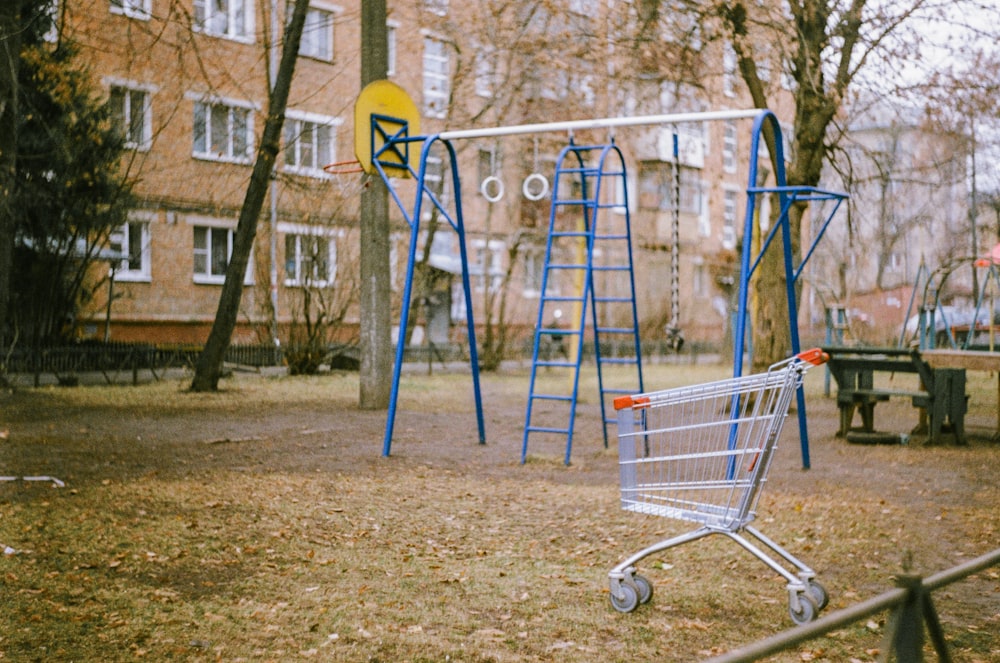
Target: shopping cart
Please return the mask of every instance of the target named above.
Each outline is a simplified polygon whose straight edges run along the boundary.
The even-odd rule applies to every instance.
[[[810,366],[823,364],[828,357],[817,348],[771,366],[767,372],[688,387],[617,398],[621,495],[624,510],[699,523],[699,528],[652,545],[625,560],[609,572],[611,603],[617,611],[629,612],[652,598],[651,581],[636,573],[636,563],[649,555],[717,533],[731,538],[788,581],[789,613],[796,624],[811,622],[828,602],[827,592],[814,578],[815,572],[751,525],[790,401]],[[795,568],[794,574],[773,559],[763,547]],[[742,534],[750,534],[763,548]]]

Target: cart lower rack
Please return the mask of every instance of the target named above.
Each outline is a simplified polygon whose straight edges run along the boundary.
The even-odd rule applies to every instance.
[[[815,581],[815,572],[751,525],[789,406],[809,367],[827,361],[821,350],[815,348],[772,366],[764,373],[693,386],[618,398],[614,401],[618,416],[621,499],[624,510],[698,523],[698,529],[657,543],[633,555],[609,572],[610,598],[615,609],[628,613],[652,597],[652,583],[637,573],[635,565],[646,556],[713,534],[721,534],[731,538],[788,581],[790,617],[799,625],[813,620],[829,600],[825,589]],[[795,568],[789,572],[775,557]]]

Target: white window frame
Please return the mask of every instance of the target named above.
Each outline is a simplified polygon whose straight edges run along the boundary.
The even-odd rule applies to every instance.
[[[108,78],[104,81],[109,87],[108,103],[110,104],[114,90],[118,89],[123,90],[121,114],[123,127],[127,127],[125,134],[125,148],[141,151],[147,151],[151,148],[152,138],[152,94],[157,90],[156,86],[119,79]],[[136,109],[134,94],[141,94],[141,107]],[[140,127],[141,135],[137,138],[131,132],[136,126]],[[135,116],[138,111],[140,124],[136,125]],[[117,114],[118,109],[112,108],[112,112]]]
[[[447,15],[449,10],[449,0],[423,0],[423,6],[425,10],[442,17]]]
[[[740,191],[732,188],[726,188],[723,192],[723,212],[722,216],[723,222],[721,243],[724,249],[731,250],[735,248],[737,235],[736,228],[738,221],[738,210]]]
[[[709,211],[709,192],[711,184],[703,179],[701,183],[700,202],[700,209],[698,219],[698,233],[700,237],[707,238],[711,236],[711,217]]]
[[[129,215],[129,220],[114,231],[109,239],[110,248],[122,254],[129,256],[137,255],[139,264],[137,269],[126,259],[119,264],[114,271],[115,280],[125,282],[151,282],[151,234],[150,225],[153,218],[151,214],[138,212],[134,212]],[[133,229],[138,229],[138,238],[134,237]],[[138,239],[139,247],[132,245]]]
[[[250,0],[193,0],[193,30],[208,35],[248,43],[253,43],[255,28],[255,4]],[[212,6],[213,2],[222,2],[227,3],[222,12],[214,12]]]
[[[545,246],[541,245],[527,246],[522,252],[524,268],[524,286],[522,292],[525,299],[538,299],[541,295],[541,290],[545,276]],[[551,280],[547,285],[549,295],[558,295],[558,285]]]
[[[709,279],[703,256],[698,255],[692,257],[692,291],[696,298],[704,298],[708,296],[709,292],[708,284]]]
[[[723,125],[722,158],[723,162],[723,168],[726,173],[736,173],[738,169],[738,128],[735,120],[724,120]]]
[[[224,99],[199,97],[195,96],[192,117],[193,126],[192,137],[192,156],[199,159],[244,164],[251,163],[254,152],[254,105],[246,102]],[[213,108],[226,108],[226,121],[227,143],[225,152],[220,154],[214,152],[210,149],[214,141],[213,134]],[[236,113],[242,114],[245,120],[243,128],[245,134],[242,138],[245,143],[243,153],[238,153],[234,134]],[[197,142],[198,134],[198,121],[199,106],[207,109],[204,118],[205,125],[203,132],[205,145],[199,151]]]
[[[446,40],[431,34],[423,34],[423,65],[422,69],[423,91],[423,114],[429,118],[443,119],[447,117],[451,83],[451,66],[450,45]]]
[[[387,21],[387,76],[393,76],[396,74],[397,54],[397,30],[400,24],[395,21]]]
[[[731,44],[727,43],[723,47],[722,66],[723,64],[722,90],[724,95],[728,97],[736,97],[736,91],[737,56],[735,50]]]
[[[322,168],[336,161],[337,128],[344,122],[339,118],[291,110],[286,113],[286,119],[284,129],[284,141],[285,162],[282,168],[286,172],[318,178],[327,179],[332,177]],[[309,133],[312,137],[312,143],[309,147],[312,155],[312,164],[303,163],[305,145],[301,137],[307,135],[305,125],[309,125]],[[319,139],[320,134],[324,129],[328,131],[329,135],[325,145],[326,153],[322,153],[322,144]]]
[[[319,227],[294,224],[278,224],[278,232],[284,235],[285,240],[284,245],[285,254],[284,260],[285,271],[284,282],[285,287],[314,287],[319,288],[332,286],[336,283],[337,266],[337,238],[344,234],[327,227]],[[305,255],[302,244],[303,238],[308,239],[320,239],[326,241],[326,271],[325,278],[316,278],[315,274],[308,276],[303,273],[305,264]],[[289,262],[288,247],[289,239],[293,239],[295,254],[292,259],[294,266],[294,273],[289,277]]]
[[[233,242],[235,234],[236,222],[231,220],[202,217],[193,215],[186,220],[192,229],[192,266],[193,282],[197,284],[220,285],[225,282],[225,272],[232,255]],[[226,267],[219,273],[212,273],[212,243],[213,231],[226,231]],[[254,285],[254,256],[252,250],[244,277],[244,285]],[[208,245],[200,250],[195,244],[196,235],[199,229],[207,230]],[[197,258],[199,254],[205,256],[206,271],[197,271]]]
[[[335,25],[340,8],[322,3],[312,2],[306,16],[299,53],[300,56],[330,63],[334,61],[335,45]]]
[[[496,49],[491,46],[480,46],[475,49],[474,76],[475,95],[486,98],[490,98],[494,96],[498,80],[496,67],[497,63],[497,56]]]
[[[472,239],[469,244],[472,250],[473,260],[469,267],[469,272],[474,278],[476,292],[483,292],[487,286],[487,276],[489,279],[489,288],[491,293],[498,292],[502,286],[504,273],[503,262],[506,245],[503,240],[495,239],[488,240],[482,239]]]
[[[147,20],[151,19],[151,0],[110,0],[110,13],[121,15],[134,19]]]

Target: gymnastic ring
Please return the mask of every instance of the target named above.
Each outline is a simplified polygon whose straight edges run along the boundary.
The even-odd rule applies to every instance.
[[[532,201],[537,201],[542,199],[549,192],[549,182],[544,176],[538,173],[532,173],[525,178],[522,187],[522,192],[525,198]],[[540,189],[536,192],[531,192],[531,185],[536,182],[540,182]]]
[[[482,182],[480,186],[480,192],[488,202],[493,203],[497,202],[503,198],[505,190],[502,180],[495,176],[487,176]],[[489,192],[491,186],[495,186],[495,193],[491,195]]]

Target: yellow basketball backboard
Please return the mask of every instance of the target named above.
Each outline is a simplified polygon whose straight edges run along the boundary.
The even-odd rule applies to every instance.
[[[384,79],[375,81],[365,86],[355,103],[354,111],[355,133],[355,154],[362,168],[369,174],[377,172],[373,162],[375,157],[388,175],[395,177],[409,177],[408,164],[415,172],[419,166],[420,145],[416,142],[406,142],[400,139],[419,136],[419,112],[414,102],[404,89],[392,82]]]

